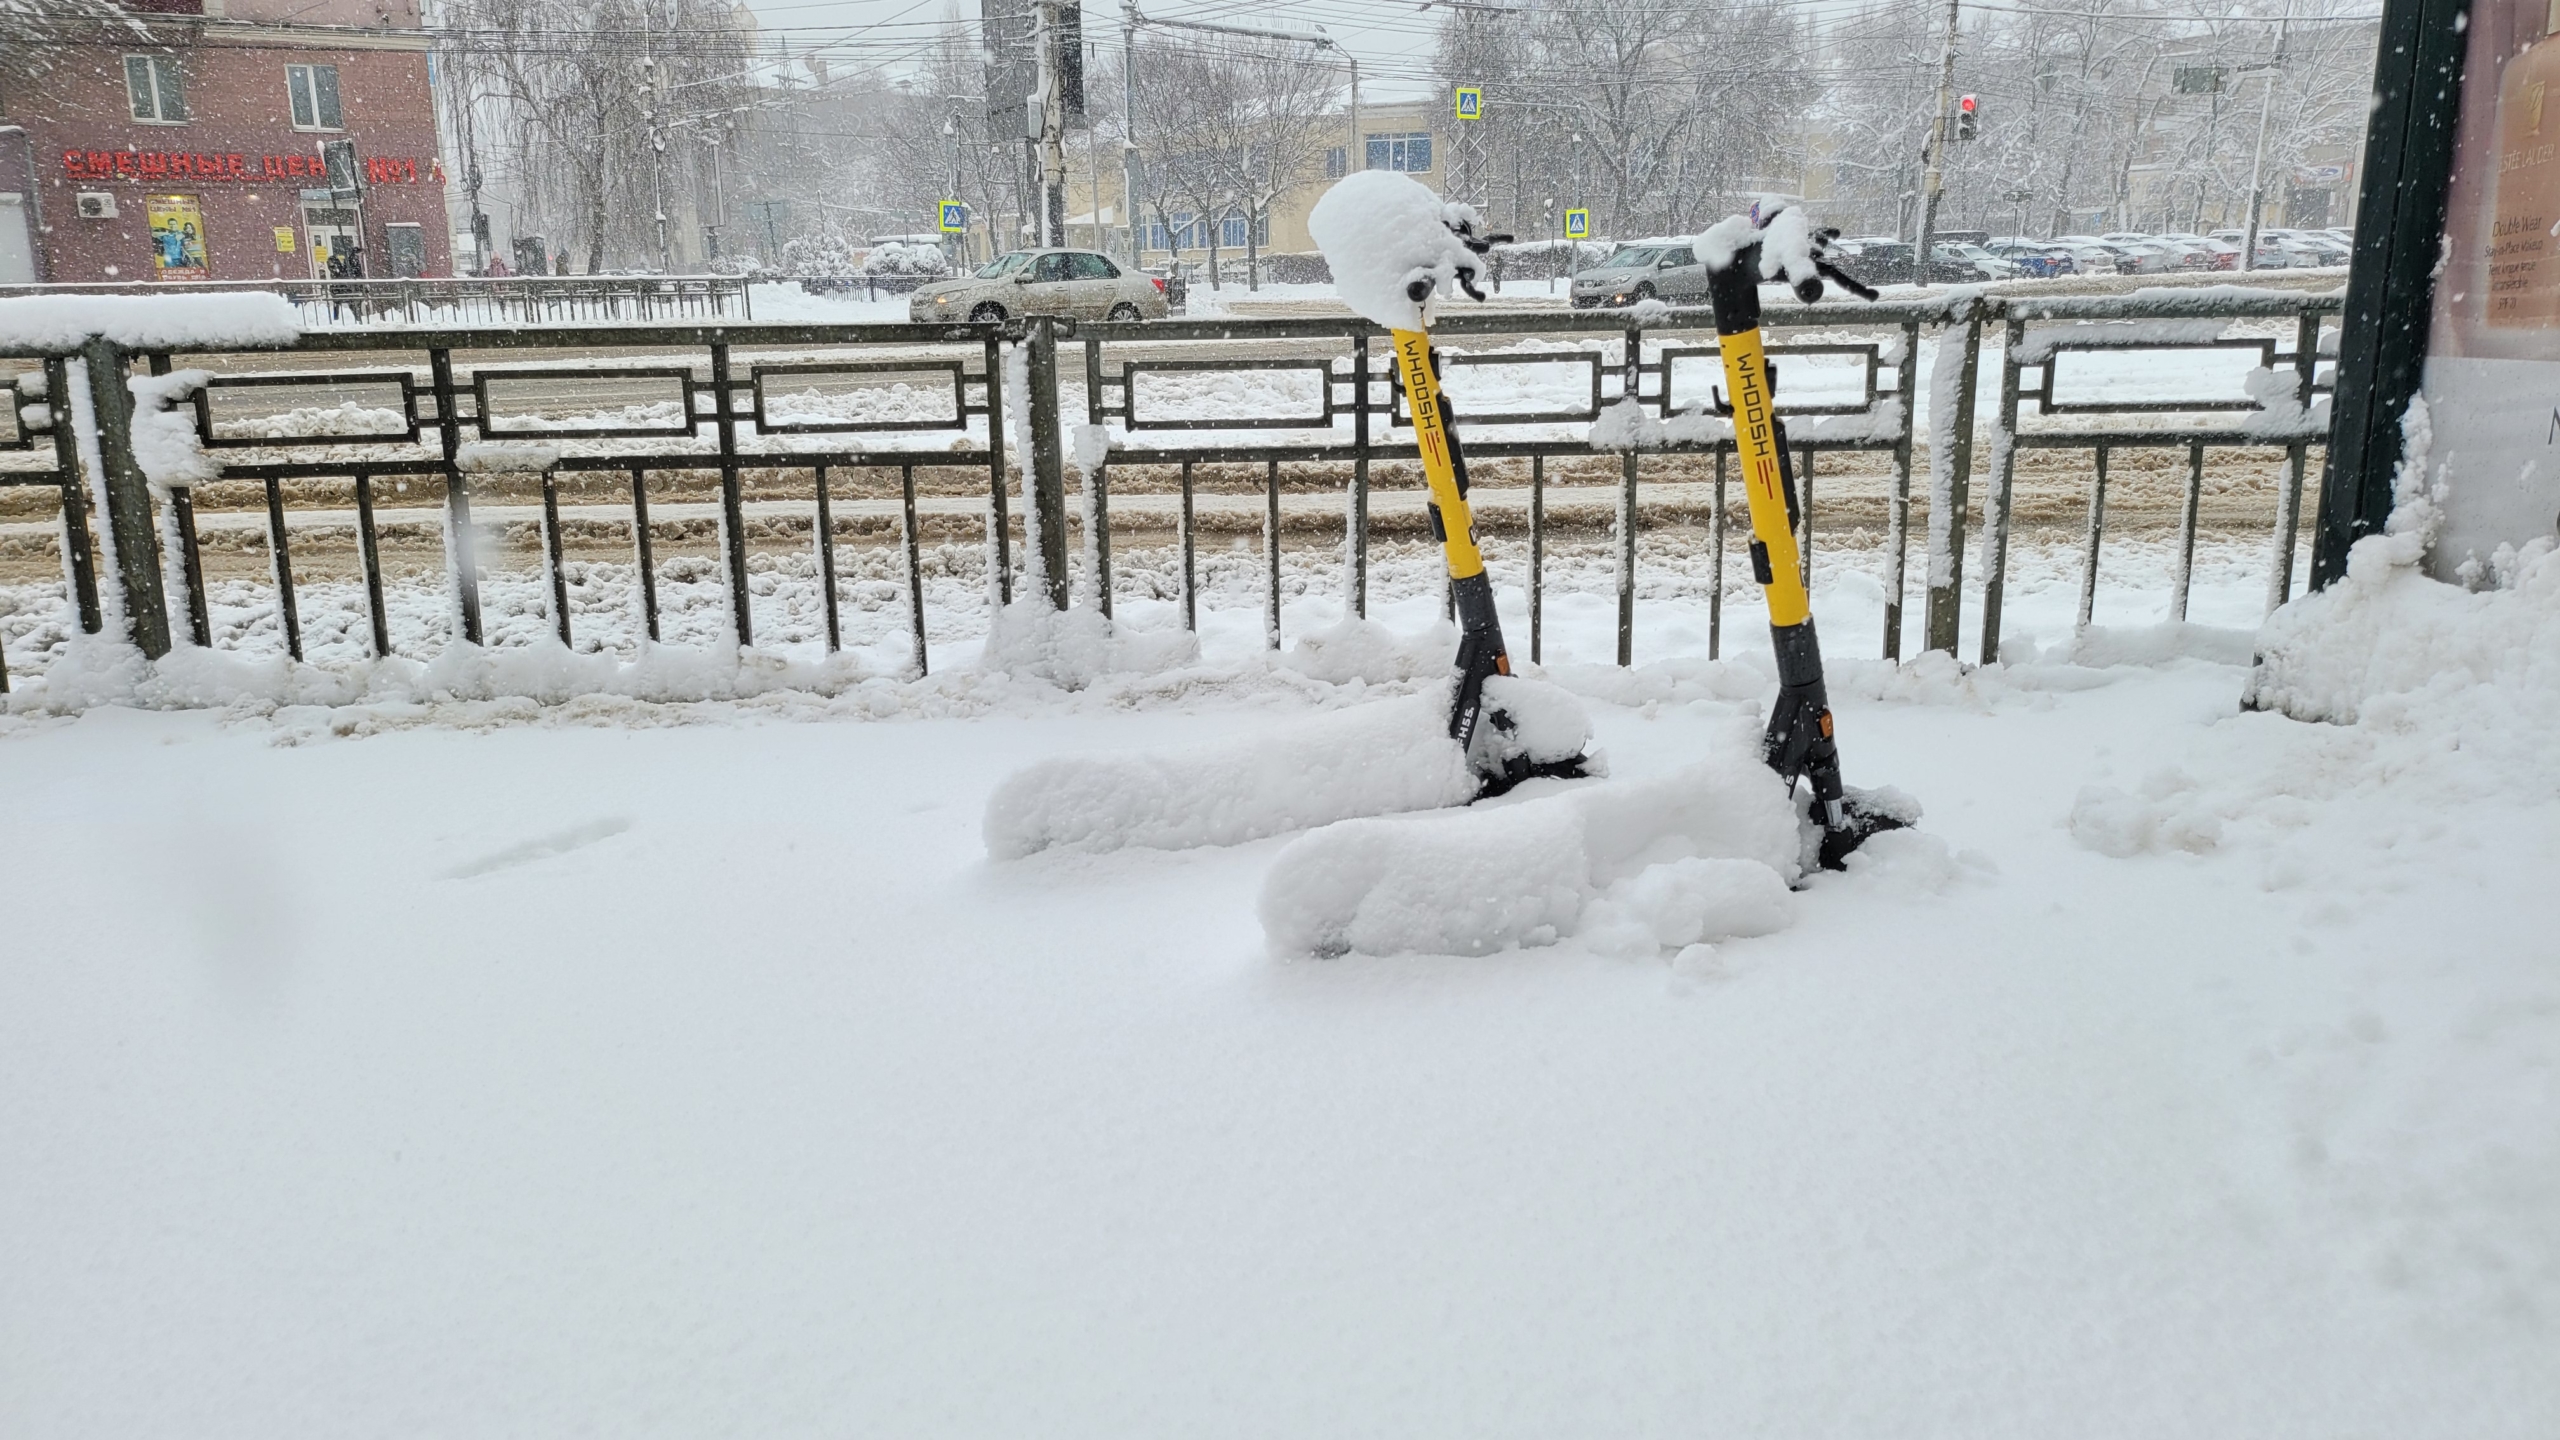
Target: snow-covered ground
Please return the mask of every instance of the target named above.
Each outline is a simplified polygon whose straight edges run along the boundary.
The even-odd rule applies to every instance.
[[[838,324],[873,323],[905,323],[910,319],[908,295],[882,293],[875,299],[863,290],[811,294],[797,281],[751,283],[747,303],[756,321]]]
[[[1928,809],[1898,863],[1812,880],[1777,933],[1668,957],[1580,940],[1468,959],[1275,956],[1255,909],[1286,836],[1223,849],[986,857],[985,802],[1016,768],[1046,756],[1290,735],[1308,715],[1429,682],[1332,683],[1258,657],[1252,589],[1212,595],[1200,664],[1063,692],[1023,678],[958,674],[732,702],[466,700],[0,717],[0,852],[9,856],[0,1025],[0,1433],[34,1436],[415,1434],[2250,1436],[2543,1437],[2560,1431],[2560,982],[2546,897],[2560,837],[2544,629],[2474,623],[2509,598],[2425,594],[2430,640],[2367,672],[2312,652],[2288,668],[2301,704],[2362,687],[2357,725],[2238,713],[2249,632],[2117,628],[2068,648],[2069,584],[2012,592],[2047,653],[2006,668],[1838,660],[1833,685],[1851,782],[1899,785]],[[1560,607],[1550,675],[1583,696],[1616,777],[1637,783],[1746,747],[1772,688],[1764,661],[1706,662],[1698,616],[1650,621],[1634,671],[1607,666],[1596,590]],[[2206,574],[2199,617],[2251,625],[2257,583]],[[2345,601],[2338,634],[2393,633],[2387,590]],[[1419,636],[1437,608],[1420,587],[1381,600],[1389,626]],[[1838,653],[1869,653],[1852,610],[1824,611]],[[2506,654],[2541,688],[2476,684]]]

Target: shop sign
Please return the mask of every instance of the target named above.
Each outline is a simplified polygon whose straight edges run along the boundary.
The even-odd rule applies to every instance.
[[[322,185],[328,178],[321,155],[300,153],[255,155],[224,153],[65,150],[62,156],[65,177],[77,180],[137,180],[188,179],[248,183],[304,181]],[[419,182],[423,173],[417,159],[366,157],[361,162],[367,181],[374,184],[409,184]],[[431,160],[425,170],[427,179],[437,179]]]

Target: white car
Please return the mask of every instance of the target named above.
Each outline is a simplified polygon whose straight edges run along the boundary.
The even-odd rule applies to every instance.
[[[2169,232],[2160,237],[2203,252],[2209,262],[2197,268],[2219,270],[2232,270],[2237,268],[2238,244],[2188,232]]]
[[[2328,263],[2321,251],[2294,241],[2278,230],[2262,228],[2259,233],[2254,269],[2314,268]],[[2245,232],[2236,229],[2213,232],[2212,238],[2227,240],[2236,246],[2245,240]]]
[[[1979,245],[1960,241],[1933,243],[1932,258],[1938,264],[1968,269],[1988,280],[2016,279],[2021,273],[2021,268],[2016,262],[1997,255]]]

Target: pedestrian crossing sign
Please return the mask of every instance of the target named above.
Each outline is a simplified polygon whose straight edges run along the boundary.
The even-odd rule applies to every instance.
[[[1457,119],[1464,121],[1473,121],[1481,118],[1482,106],[1482,92],[1480,87],[1455,87],[1455,114]]]
[[[1566,238],[1579,241],[1589,237],[1589,212],[1587,208],[1573,208],[1566,211],[1564,217],[1564,233]]]
[[[965,204],[955,200],[943,200],[938,203],[938,225],[941,233],[959,233],[967,230],[969,213]]]

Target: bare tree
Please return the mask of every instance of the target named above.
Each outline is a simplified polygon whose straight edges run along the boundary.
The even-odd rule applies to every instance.
[[[656,227],[677,185],[704,186],[718,162],[718,146],[731,140],[754,109],[748,40],[729,6],[705,0],[450,0],[443,37],[450,66],[491,122],[477,128],[496,138],[500,159],[537,212],[563,223],[584,243],[589,271],[604,269],[608,254],[657,259]]]
[[[1771,182],[1799,164],[1803,115],[1819,94],[1806,73],[1808,36],[1795,12],[1773,0],[1662,0],[1638,6],[1603,0],[1558,0],[1508,17],[1463,8],[1443,22],[1438,67],[1446,83],[1485,86],[1487,111],[1478,126],[1462,149],[1493,169],[1506,149],[1514,162],[1514,225],[1528,221],[1524,188],[1533,171],[1551,196],[1583,184],[1568,201],[1594,202],[1609,228],[1619,234],[1696,226],[1744,192],[1792,185]],[[1496,189],[1489,175],[1457,172],[1450,183],[1482,202]]]
[[[2035,216],[2057,233],[2084,228],[2196,229],[2237,221],[2245,212],[2261,87],[2274,87],[2265,163],[2269,174],[2284,174],[2323,147],[2352,147],[2361,135],[2375,31],[2352,0],[2293,0],[2294,24],[2280,65],[2267,69],[2281,0],[2077,0],[2074,5],[1996,10],[1977,14],[1958,42],[1958,88],[1982,99],[1978,139],[1946,148],[1944,212],[1988,230],[2022,225]],[[1852,212],[1878,216],[1887,193],[1898,200],[1916,189],[1919,156],[1936,117],[1935,66],[1913,63],[1934,50],[1927,7],[1884,4],[1844,17],[1831,28],[1826,47],[1833,82],[1819,114],[1834,143],[1829,163]],[[1909,206],[1895,205],[1895,227],[1907,231]]]
[[[1219,286],[1218,256],[1225,219],[1241,217],[1250,273],[1258,278],[1260,238],[1273,202],[1316,172],[1328,147],[1339,72],[1331,62],[1289,42],[1222,37],[1154,37],[1138,55],[1138,105],[1142,133],[1159,139],[1147,150],[1146,179],[1161,220],[1168,200],[1190,204],[1196,223],[1207,226],[1211,286]]]

